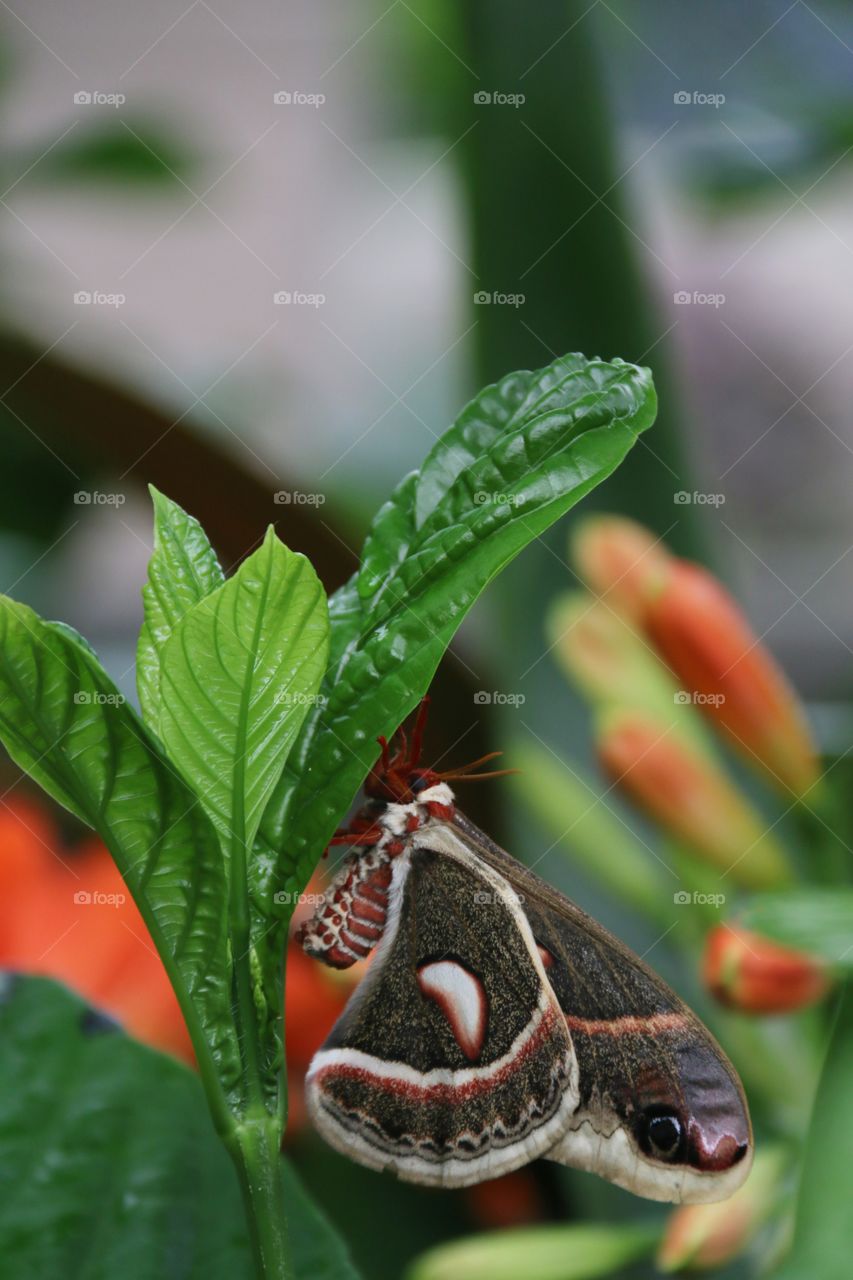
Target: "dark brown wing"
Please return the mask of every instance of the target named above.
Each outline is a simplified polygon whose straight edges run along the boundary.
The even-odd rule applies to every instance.
[[[741,1084],[730,1062],[709,1032],[672,990],[634,953],[563,895],[502,850],[457,810],[452,824],[466,844],[515,889],[542,955],[545,971],[571,1032],[579,1067],[580,1104],[570,1130],[550,1154],[559,1161],[591,1170],[650,1198],[687,1201],[725,1199],[744,1179],[751,1163],[752,1137],[748,1112]]]
[[[516,1168],[551,1148],[567,1129],[577,1104],[577,1066],[569,1036],[524,916],[505,881],[471,855],[446,826],[429,832],[429,848],[419,844],[420,832],[394,864],[387,927],[367,975],[312,1064],[307,1079],[308,1104],[319,1130],[333,1146],[372,1168],[390,1168],[402,1178],[433,1185],[465,1185]]]

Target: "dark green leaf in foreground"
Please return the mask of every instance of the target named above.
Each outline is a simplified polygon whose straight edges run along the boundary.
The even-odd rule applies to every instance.
[[[525,1280],[594,1280],[620,1272],[626,1266],[650,1255],[659,1237],[659,1231],[653,1227],[582,1224],[574,1226],[555,1226],[519,1229],[484,1235],[438,1247],[422,1256],[407,1272],[406,1280],[516,1280],[523,1276]]]
[[[177,624],[187,611],[224,582],[224,576],[216,556],[200,523],[152,486],[150,490],[154,509],[154,550],[149,563],[147,582],[143,588],[144,618],[137,645],[137,688],[143,716],[151,727],[158,731],[160,707],[160,669],[162,649]]]
[[[188,1068],[131,1040],[65,990],[45,980],[6,978],[0,999],[0,1276],[59,1280],[251,1280],[253,1272],[239,1188],[233,1166],[212,1129],[199,1080]],[[297,1276],[315,1280],[358,1280],[342,1243],[285,1162],[283,1183]]]
[[[819,957],[834,968],[853,970],[853,890],[840,886],[830,888],[799,887],[794,891],[761,894],[750,901],[738,918],[738,922],[747,928],[793,948],[808,952]]]
[[[391,733],[422,697],[456,628],[484,587],[518,552],[612,472],[656,414],[656,400],[649,371],[618,361],[607,363],[571,355],[538,372],[514,374],[481,392],[433,449],[420,472],[408,477],[379,513],[365,543],[361,573],[331,600],[332,642],[328,676],[322,691],[327,701],[309,716],[260,827],[264,846],[275,853],[291,889],[301,889],[325,843],[376,756],[376,736]]]
[[[0,596],[0,737],[12,758],[58,801],[98,832],[109,849],[136,902],[167,969],[197,1044],[203,1038],[209,1047],[219,1079],[231,1090],[241,1069],[230,1005],[230,966],[225,939],[225,879],[216,834],[200,805],[162,753],[162,749],[104,672],[89,647],[68,628],[45,622],[27,607]]]

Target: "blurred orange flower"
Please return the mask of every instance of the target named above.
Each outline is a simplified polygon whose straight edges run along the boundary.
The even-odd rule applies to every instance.
[[[94,835],[68,849],[48,811],[26,796],[0,802],[0,968],[50,977],[71,987],[93,1005],[109,1014],[134,1036],[159,1049],[193,1063],[192,1048],[176,998],[143,920],[108,851]],[[288,1036],[288,1063],[292,1076],[293,1120],[298,1124],[301,1113],[301,1078],[314,1051],[322,1044],[344,1004],[353,980],[343,981],[307,957],[294,943],[289,948],[286,1001]]]
[[[192,1049],[176,999],[140,915],[110,855],[98,839],[89,836],[72,850],[64,847],[50,815],[27,798],[0,805],[0,966],[61,981],[121,1023],[132,1035],[191,1062]]]
[[[664,543],[653,533],[637,522],[621,516],[601,515],[579,521],[570,542],[570,555],[582,579],[596,595],[606,599],[608,604],[629,619],[643,626],[649,602],[662,585],[671,557]]]
[[[744,1012],[759,1014],[774,1014],[792,1012],[819,1001],[828,991],[829,977],[823,964],[815,957],[780,945],[752,932],[719,924],[707,936],[702,970],[706,985],[721,1003]]]
[[[602,767],[641,808],[706,861],[732,874],[735,880],[753,887],[776,885],[790,878],[786,857],[758,815],[715,763],[654,717],[644,712],[615,710],[599,716],[596,731],[596,744]]]
[[[803,796],[819,778],[816,751],[801,704],[769,651],[753,631],[736,602],[715,577],[699,565],[673,556],[651,531],[623,517],[601,516],[581,522],[570,547],[578,570],[591,589],[647,634],[679,683],[685,699],[698,706],[753,767],[758,767],[778,786]]]
[[[816,753],[801,705],[775,660],[753,631],[735,602],[712,575],[698,565],[673,559],[661,589],[650,602],[647,617],[647,632],[695,702],[729,739],[736,750],[752,765],[763,769],[771,781],[801,796],[816,782],[818,774]]]

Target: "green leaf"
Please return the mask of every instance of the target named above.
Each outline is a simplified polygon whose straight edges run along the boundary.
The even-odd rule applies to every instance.
[[[548,437],[554,431],[589,430],[621,416],[642,431],[652,423],[656,406],[649,372],[618,360],[607,362],[570,352],[542,370],[513,372],[485,389],[472,400],[426,458],[418,485],[416,520],[418,528],[434,512],[457,478],[466,473],[477,475],[480,480],[502,485],[509,476],[500,468],[501,455],[493,452],[502,438],[516,454],[519,434],[535,421],[537,433],[531,435],[529,466],[549,452]]]
[[[184,1066],[135,1042],[69,992],[44,979],[8,979],[0,1003],[0,1231],[3,1275],[60,1280],[251,1280],[253,1271],[236,1173],[210,1124],[199,1079]],[[285,1202],[297,1275],[321,1280],[357,1280],[345,1247],[285,1162]]]
[[[0,736],[12,758],[52,796],[98,832],[109,849],[138,906],[174,986],[201,1061],[206,1041],[217,1075],[226,1091],[235,1087],[240,1070],[239,1051],[230,1006],[230,970],[226,942],[226,885],[216,834],[197,801],[165,757],[160,746],[103,671],[90,648],[70,628],[45,622],[27,607],[0,596]]]
[[[850,1272],[850,1256],[853,1239],[850,1216],[850,1151],[853,1144],[853,1091],[849,1085],[853,1075],[853,988],[849,982],[840,998],[835,1025],[814,1104],[800,1181],[792,1251],[778,1275],[778,1280],[846,1280]]]
[[[469,580],[479,561],[481,579],[472,598],[523,547],[615,468],[641,431],[654,420],[655,402],[649,372],[618,361],[608,364],[571,355],[536,373],[514,374],[481,393],[431,451],[417,479],[411,537],[405,558],[399,554],[400,519],[380,528],[388,559],[399,563],[374,591],[375,569],[361,597],[370,592],[369,620],[374,623],[400,612],[439,582],[444,591],[450,575]],[[374,529],[373,543],[381,540]]]
[[[419,472],[410,472],[399,484],[388,501],[380,508],[373,520],[362,551],[360,570],[356,578],[359,599],[371,600],[391,572],[396,570],[408,554],[414,532],[413,515],[419,480]]]
[[[227,851],[238,841],[242,849],[251,847],[265,805],[282,769],[294,739],[318,691],[328,655],[328,613],[323,589],[308,560],[286,549],[270,527],[263,544],[226,583],[192,607],[178,623],[162,650],[160,735],[172,759],[202,799]]]
[[[261,830],[264,848],[277,854],[282,879],[298,891],[375,758],[377,735],[391,733],[422,697],[459,623],[487,583],[524,547],[614,470],[655,415],[656,401],[649,371],[617,361],[609,364],[572,355],[539,372],[512,375],[481,393],[430,453],[420,473],[407,478],[379,514],[366,540],[361,573],[331,602],[332,642],[324,704],[311,713],[265,814]]]
[[[575,1226],[557,1226],[517,1229],[482,1235],[431,1250],[414,1263],[407,1273],[406,1280],[517,1280],[521,1275],[527,1280],[587,1280],[610,1275],[631,1263],[650,1255],[661,1233],[656,1228],[584,1224]]]
[[[160,669],[162,649],[177,624],[187,611],[224,582],[224,575],[214,552],[200,523],[153,487],[149,486],[154,508],[154,550],[148,567],[148,580],[143,588],[144,618],[137,645],[137,689],[143,716],[152,728],[158,730],[160,710]]]
[[[751,899],[737,919],[746,928],[793,948],[813,954],[837,969],[853,970],[853,889],[836,886],[831,888],[798,888],[793,891],[761,894]]]

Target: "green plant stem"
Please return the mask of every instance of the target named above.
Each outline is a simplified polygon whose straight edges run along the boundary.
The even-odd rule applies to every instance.
[[[226,1143],[239,1175],[248,1229],[253,1251],[257,1280],[289,1280],[294,1274],[290,1253],[280,1168],[281,1117],[267,1110],[264,1103],[258,1049],[258,1030],[250,961],[251,940],[248,913],[248,896],[243,849],[236,838],[232,847],[231,935],[234,950],[235,992],[247,1101],[246,1116],[237,1121]]]
[[[233,954],[235,999],[246,1090],[245,1115],[238,1120],[226,1143],[238,1172],[255,1265],[257,1280],[290,1280],[295,1276],[290,1250],[282,1184],[280,1147],[283,1129],[282,1117],[267,1110],[262,1086],[258,1038],[259,1032],[251,965],[251,931],[248,887],[245,810],[244,763],[242,758],[235,770],[232,822],[229,911]],[[244,730],[247,708],[245,700],[240,714]]]
[[[236,1125],[225,1142],[237,1169],[252,1248],[257,1280],[296,1280],[290,1253],[281,1174],[280,1135],[278,1121],[265,1111],[251,1114]]]

